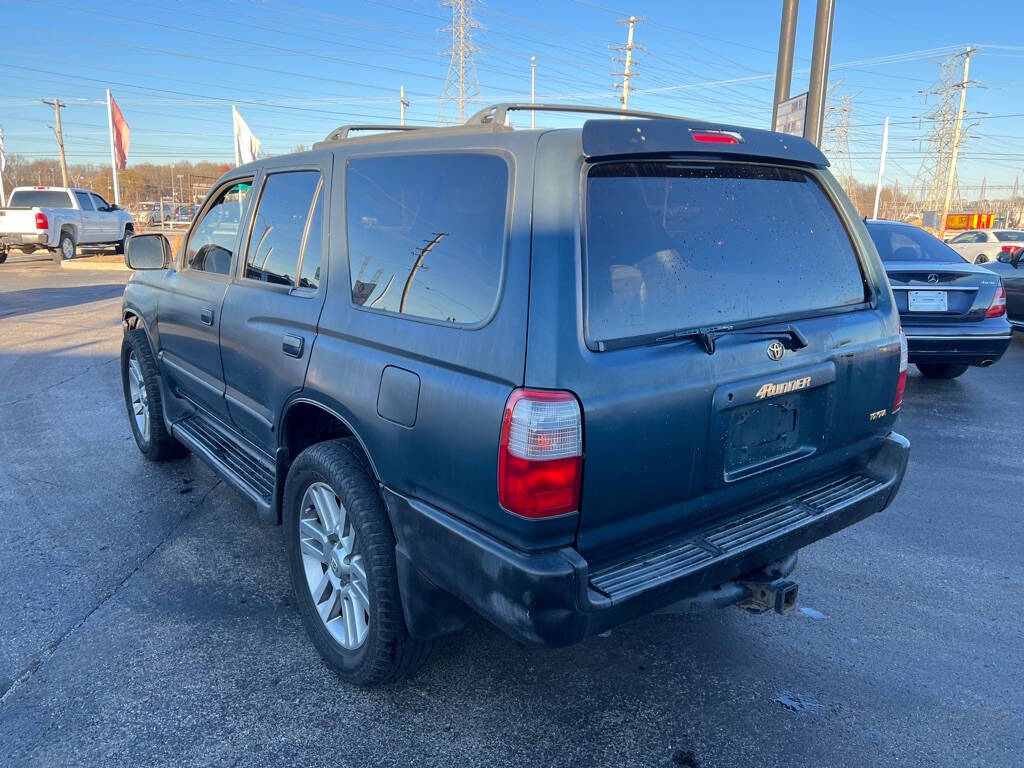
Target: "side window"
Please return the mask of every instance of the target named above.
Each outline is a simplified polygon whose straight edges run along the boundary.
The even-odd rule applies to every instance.
[[[90,212],[96,210],[90,198],[89,194],[82,192],[76,192],[75,193],[80,208],[84,211]]]
[[[323,189],[321,185],[317,193],[313,211],[308,228],[308,232],[304,249],[300,263],[300,277],[298,287],[316,289],[320,284],[322,249],[322,229]]]
[[[351,159],[347,171],[347,224],[352,301],[359,306],[452,323],[476,324],[488,318],[496,302],[504,256],[509,169],[504,159],[494,155],[472,154],[445,154]]]
[[[91,193],[90,195],[95,206],[96,210],[102,210],[107,209],[111,206],[101,197],[95,193]]]
[[[286,286],[295,286],[299,284],[300,259],[308,236],[312,236],[311,221],[318,203],[321,174],[315,171],[295,171],[267,175],[258,203],[248,244],[244,276],[249,279]],[[314,246],[316,264],[310,266],[316,272],[319,266],[320,233],[318,229]]]
[[[185,253],[185,268],[221,275],[229,275],[234,247],[246,201],[252,185],[252,178],[242,181],[233,183],[221,189],[192,232]]]

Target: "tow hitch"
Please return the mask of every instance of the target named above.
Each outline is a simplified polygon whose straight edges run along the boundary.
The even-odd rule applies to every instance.
[[[761,613],[772,610],[779,614],[788,614],[796,606],[799,584],[782,578],[772,581],[743,581],[739,583],[749,591],[748,596],[739,602],[737,606],[754,613]]]

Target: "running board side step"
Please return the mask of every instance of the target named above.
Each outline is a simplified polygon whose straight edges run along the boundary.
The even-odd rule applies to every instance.
[[[257,507],[260,517],[271,522],[277,522],[276,497],[276,465],[274,459],[212,419],[196,413],[172,424],[173,435],[238,491],[252,501]]]

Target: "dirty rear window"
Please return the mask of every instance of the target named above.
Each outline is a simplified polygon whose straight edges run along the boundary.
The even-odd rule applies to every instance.
[[[864,302],[865,288],[856,254],[834,207],[818,183],[805,171],[771,166],[728,164],[621,163],[595,166],[588,174],[586,196],[586,323],[589,342],[616,341],[693,328],[804,313]]]
[[[9,207],[27,208],[38,207],[63,208],[73,208],[68,192],[57,190],[19,190],[12,193],[8,202]]]

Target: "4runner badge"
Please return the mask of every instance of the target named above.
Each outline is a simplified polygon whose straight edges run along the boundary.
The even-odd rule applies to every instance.
[[[769,358],[775,361],[781,360],[785,351],[785,347],[778,341],[772,341],[767,348],[767,354]]]
[[[801,378],[779,383],[767,383],[761,386],[756,393],[757,398],[762,399],[796,391],[808,388],[811,384],[811,376]]]

